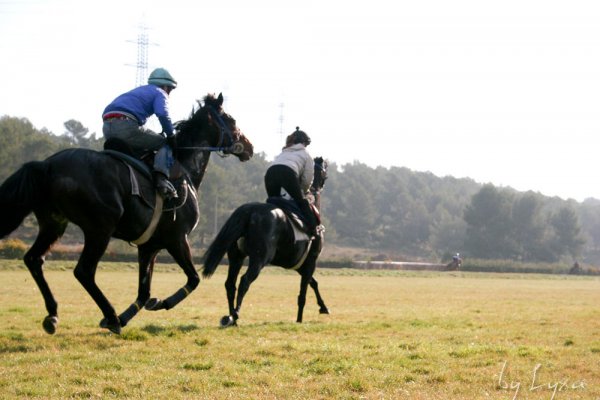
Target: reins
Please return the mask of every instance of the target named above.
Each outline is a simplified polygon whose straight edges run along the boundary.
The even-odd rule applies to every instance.
[[[244,149],[242,143],[237,142],[229,146],[210,146],[188,147],[177,147],[177,150],[194,150],[214,152],[219,152],[237,154],[243,153]]]
[[[189,150],[194,150],[214,152],[220,152],[225,155],[230,154],[241,154],[244,150],[243,144],[239,142],[234,142],[233,134],[232,133],[223,120],[220,114],[210,105],[206,105],[208,112],[216,121],[219,128],[219,141],[217,146],[184,147],[179,147],[176,149]],[[225,138],[229,142],[228,146],[224,146]]]

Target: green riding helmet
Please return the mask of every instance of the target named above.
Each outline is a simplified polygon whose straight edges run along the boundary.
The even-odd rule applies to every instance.
[[[152,84],[158,86],[165,86],[173,88],[177,88],[177,82],[167,70],[163,68],[157,68],[152,71],[148,79],[148,84]]]

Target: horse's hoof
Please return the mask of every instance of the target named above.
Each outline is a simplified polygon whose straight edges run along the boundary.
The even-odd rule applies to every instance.
[[[122,333],[121,332],[121,328],[120,323],[117,324],[109,323],[107,319],[103,318],[100,322],[100,324],[99,324],[101,328],[107,329],[113,333],[118,334]]]
[[[220,327],[223,328],[234,326],[238,325],[237,324],[233,317],[228,315],[221,318],[220,323]]]
[[[58,317],[56,316],[47,316],[43,321],[43,327],[46,333],[50,334],[54,334],[55,333],[58,322]]]
[[[320,309],[319,312],[321,314],[330,314],[330,313],[327,307],[324,307]]]
[[[144,307],[146,310],[155,311],[160,310],[165,308],[162,300],[155,298],[150,298],[146,303]]]

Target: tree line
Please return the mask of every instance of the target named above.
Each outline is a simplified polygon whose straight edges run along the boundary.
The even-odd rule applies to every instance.
[[[598,265],[600,261],[600,200],[589,199],[581,203],[531,192],[519,192],[512,189],[479,183],[467,178],[439,177],[427,172],[417,172],[404,167],[372,168],[358,161],[342,165],[330,161],[327,180],[322,197],[322,214],[328,242],[340,245],[371,249],[394,258],[446,260],[458,252],[467,257],[535,262],[578,261]],[[200,223],[189,239],[193,246],[200,249],[206,245],[235,208],[246,202],[266,200],[263,177],[269,162],[264,153],[258,153],[249,162],[241,163],[235,159],[213,155],[199,192]],[[27,119],[3,116],[0,120],[0,183],[28,160],[41,160],[61,149],[72,147],[83,147],[101,150],[104,140],[92,134],[77,120],[65,121],[65,131],[57,136],[45,129],[37,130]],[[29,219],[16,234],[28,241],[36,236],[35,222]],[[77,242],[80,238],[76,228],[69,228],[63,241]],[[312,154],[326,158],[328,154]]]

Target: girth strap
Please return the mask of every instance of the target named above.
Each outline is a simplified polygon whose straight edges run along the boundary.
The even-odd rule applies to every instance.
[[[155,194],[155,202],[152,219],[146,229],[139,238],[131,242],[136,245],[140,245],[148,241],[151,237],[156,229],[162,213],[163,203],[163,199],[157,191]],[[129,170],[130,174],[130,179],[132,190],[131,194],[140,197],[143,202],[149,206],[151,206],[143,197],[140,191],[139,184],[132,166],[125,162]]]
[[[314,239],[310,239],[308,242],[307,247],[304,253],[299,261],[296,265],[291,268],[293,270],[297,270],[302,266],[306,259],[311,248],[312,243]]]
[[[131,242],[134,244],[140,245],[148,241],[151,237],[156,229],[162,213],[163,201],[162,197],[157,192],[155,195],[155,205],[152,218],[149,225],[141,236],[137,239]]]

